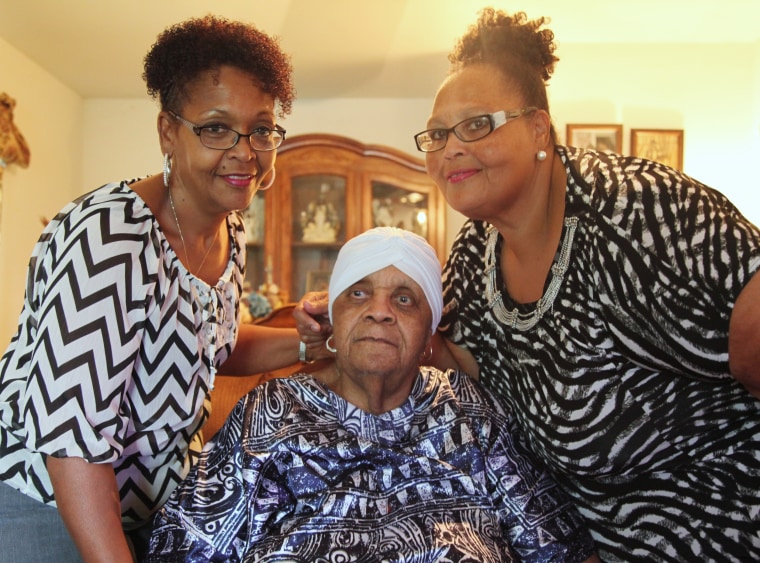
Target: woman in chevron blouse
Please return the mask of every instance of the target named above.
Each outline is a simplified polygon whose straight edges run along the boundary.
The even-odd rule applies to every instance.
[[[515,437],[509,415],[494,397],[464,373],[419,367],[441,316],[441,266],[434,250],[421,236],[399,229],[381,226],[353,238],[340,249],[330,280],[330,314],[335,330],[330,342],[336,351],[336,361],[321,371],[271,381],[253,390],[237,404],[221,431],[208,443],[188,478],[175,491],[156,517],[148,561],[263,561],[429,563],[536,561],[574,562],[599,561],[581,517],[544,471],[536,467]]]
[[[223,363],[225,373],[251,373],[297,362],[297,333],[237,324],[245,263],[245,231],[239,211],[249,205],[257,189],[272,185],[276,150],[286,134],[275,118],[289,113],[294,95],[290,62],[274,40],[252,26],[209,16],[184,22],[164,31],[146,56],[144,74],[149,94],[159,99],[158,132],[164,159],[164,174],[106,185],[68,204],[47,226],[33,252],[19,327],[0,363],[0,555],[7,561],[66,561],[71,560],[130,561],[143,527],[189,470],[192,452],[199,450],[199,431],[208,416],[215,373]]]
[[[558,145],[548,111],[546,85],[556,62],[552,32],[520,12],[512,16],[488,9],[461,40],[451,56],[452,71],[437,93],[426,130],[416,136],[417,147],[426,153],[427,168],[451,206],[469,218],[456,239],[443,274],[444,310],[440,331],[448,343],[434,361],[441,367],[459,365],[507,400],[532,447],[585,516],[603,561],[760,561],[760,274],[760,232],[724,196],[678,171],[650,161]],[[319,341],[310,331],[308,319],[300,317],[302,340]]]

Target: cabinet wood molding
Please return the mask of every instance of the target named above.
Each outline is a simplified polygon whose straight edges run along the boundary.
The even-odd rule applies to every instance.
[[[286,139],[278,150],[278,157],[289,151],[311,146],[315,147],[341,149],[352,152],[365,157],[375,157],[391,161],[415,171],[426,173],[424,161],[409,154],[392,147],[374,144],[365,144],[350,138],[332,134],[305,134]]]

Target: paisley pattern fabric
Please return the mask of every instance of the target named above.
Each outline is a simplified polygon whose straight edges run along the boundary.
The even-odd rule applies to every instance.
[[[229,356],[237,336],[236,321],[244,267],[244,232],[241,218],[233,214],[227,219],[233,248],[226,271],[214,288],[193,276],[182,266],[147,205],[124,183],[106,185],[69,204],[46,227],[33,252],[28,273],[27,289],[17,331],[0,362],[0,479],[36,500],[54,505],[53,489],[45,466],[45,456],[80,457],[92,463],[111,463],[115,467],[125,525],[143,523],[159,507],[190,469],[189,451],[209,413],[209,393],[217,367]]]
[[[760,266],[760,232],[721,194],[670,168],[639,159],[562,147],[557,148],[568,173],[566,205],[565,240],[570,224],[575,224],[568,266],[556,297],[534,326],[523,331],[499,320],[486,298],[487,276],[484,272],[488,224],[468,220],[458,235],[444,272],[444,334],[473,353],[480,366],[480,380],[510,404],[532,450],[539,455],[585,517],[605,561],[760,560],[760,404],[728,374],[727,324],[737,295]],[[513,302],[497,267],[497,299],[508,309],[528,318],[536,305]],[[500,236],[495,251],[498,265],[503,241]]]
[[[539,471],[513,436],[511,420],[490,394],[464,374],[423,368],[408,399],[402,406],[377,417],[347,403],[308,374],[273,380],[253,390],[239,402],[221,430],[205,447],[196,467],[157,515],[147,561],[449,562],[556,561],[584,561],[594,549],[577,513],[544,471]]]

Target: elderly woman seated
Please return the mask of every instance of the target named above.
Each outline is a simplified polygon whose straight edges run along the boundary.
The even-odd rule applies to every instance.
[[[598,560],[580,517],[546,474],[536,467],[516,438],[508,412],[491,394],[462,372],[445,373],[420,365],[442,310],[440,265],[434,251],[423,238],[402,230],[384,227],[371,230],[345,243],[339,254],[329,285],[329,310],[334,332],[326,346],[337,355],[334,363],[319,372],[272,380],[256,388],[240,401],[220,431],[207,445],[196,466],[156,517],[148,561],[186,560],[279,561],[569,561]]]

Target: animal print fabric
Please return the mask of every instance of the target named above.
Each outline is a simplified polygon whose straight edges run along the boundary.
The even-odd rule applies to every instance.
[[[18,329],[0,362],[0,479],[39,501],[54,505],[53,490],[45,467],[44,456],[79,457],[93,463],[112,463],[116,473],[125,524],[145,522],[190,469],[189,450],[209,412],[209,394],[216,368],[228,357],[236,338],[236,323],[244,264],[244,237],[242,221],[234,214],[228,220],[233,247],[227,269],[214,288],[193,276],[182,266],[147,205],[124,183],[103,186],[65,207],[45,229],[34,250],[29,267],[27,287]]]
[[[558,152],[567,170],[566,217],[577,217],[569,267],[554,303],[535,326],[522,332],[497,320],[485,297],[484,259],[487,223],[469,220],[460,231],[444,270],[444,333],[476,355],[482,383],[508,401],[529,442],[585,516],[604,561],[737,561],[760,560],[760,404],[728,374],[727,324],[737,295],[760,266],[760,230],[746,220],[724,196],[683,174],[650,161],[559,146]],[[519,304],[510,299],[499,269],[496,283],[505,307],[529,315],[536,304]],[[498,265],[503,241],[500,237],[496,249]]]

